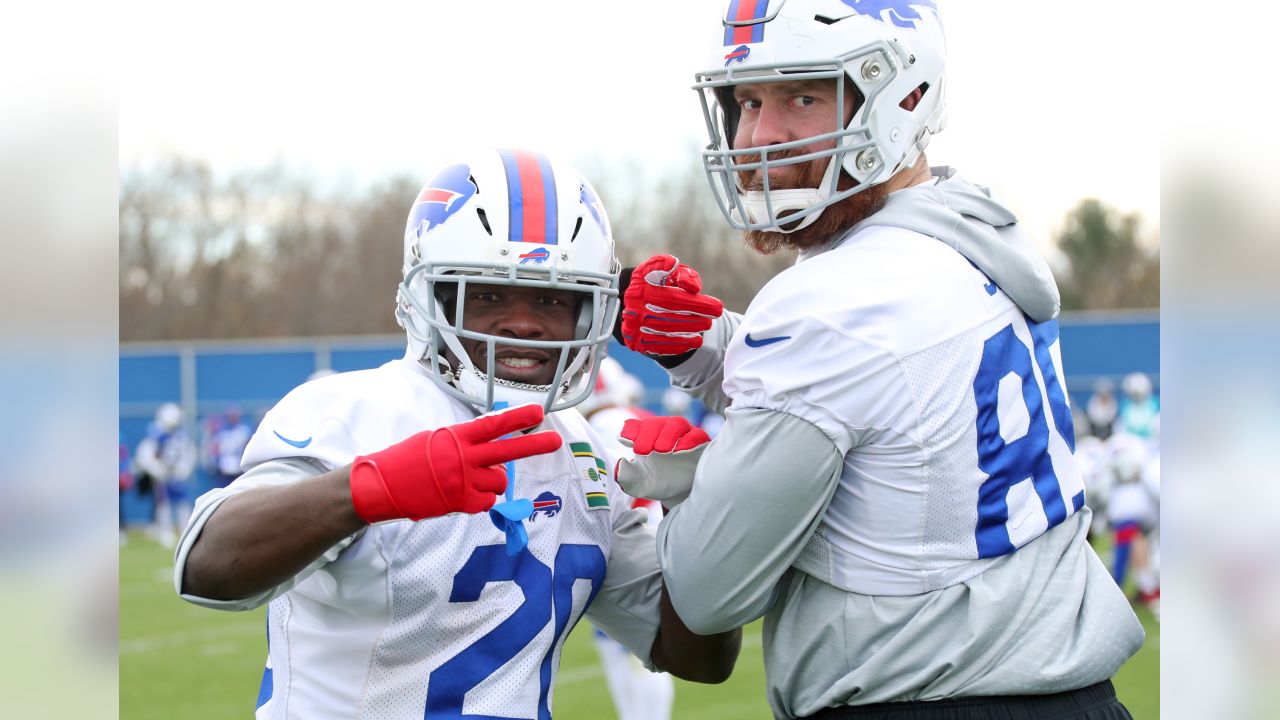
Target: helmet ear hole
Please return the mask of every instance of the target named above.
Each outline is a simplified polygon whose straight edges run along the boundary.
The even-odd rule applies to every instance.
[[[483,227],[488,234],[492,237],[493,233],[486,214],[483,208],[478,207],[476,210],[478,217]]]
[[[909,112],[913,112],[925,95],[929,87],[928,83],[924,82],[910,93],[900,102],[899,107]]]

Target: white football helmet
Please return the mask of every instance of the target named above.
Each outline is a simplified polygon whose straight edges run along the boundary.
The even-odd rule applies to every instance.
[[[178,404],[168,402],[161,405],[156,411],[154,421],[155,425],[161,432],[168,433],[174,432],[183,424],[184,418],[184,413]]]
[[[1122,382],[1122,388],[1124,393],[1132,400],[1138,402],[1145,401],[1152,393],[1153,386],[1149,376],[1141,372],[1134,372],[1125,376]]]
[[[474,152],[445,167],[419,193],[409,214],[405,232],[403,278],[398,292],[396,318],[407,333],[410,356],[417,358],[445,391],[485,413],[493,409],[496,400],[514,405],[536,401],[547,413],[579,404],[592,390],[600,358],[606,350],[617,312],[619,267],[607,215],[592,186],[564,161],[528,151],[488,149]],[[471,331],[461,328],[467,286],[479,284],[537,287],[580,292],[574,338],[561,341],[521,339]],[[558,364],[553,382],[545,387],[494,378],[498,345],[558,350]],[[476,368],[458,338],[487,342],[487,368]],[[446,317],[444,297],[458,298],[453,317]],[[454,368],[444,353],[447,347],[460,365]]]
[[[737,229],[793,232],[813,222],[825,208],[871,186],[884,182],[904,167],[912,167],[933,136],[945,125],[944,71],[946,42],[934,0],[730,0],[718,34],[709,70],[697,73],[694,87],[700,94],[710,142],[702,154],[703,165],[719,206],[730,224]],[[739,113],[732,89],[744,84],[827,79],[836,84],[838,114],[844,109],[846,86],[852,84],[864,99],[846,125],[841,116],[833,117],[831,132],[761,148],[732,147]],[[809,162],[829,158],[820,188],[770,190],[767,170],[772,167]],[[739,173],[758,171],[764,184],[763,191],[748,191],[741,185]],[[836,146],[786,158],[778,154],[833,140]],[[912,111],[899,106],[918,87],[925,93]],[[857,181],[853,187],[839,191],[840,169]]]

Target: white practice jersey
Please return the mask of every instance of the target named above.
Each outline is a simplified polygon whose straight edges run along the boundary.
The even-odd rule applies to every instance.
[[[993,268],[1011,248],[995,230],[1016,228],[1011,214],[989,206],[988,196],[954,178],[893,193],[886,206],[847,235],[810,252],[763,287],[744,316],[725,313],[704,336],[703,346],[671,372],[674,383],[726,416],[724,428],[702,453],[689,498],[669,512],[658,532],[659,555],[672,604],[694,632],[717,632],[763,617],[763,648],[770,704],[777,717],[806,717],[828,707],[997,695],[1043,694],[1081,688],[1111,677],[1142,643],[1143,631],[1129,604],[1086,541],[1091,514],[1072,452],[1074,440],[1053,313],[1037,324],[962,254],[985,256]]]
[[[933,238],[899,228],[871,226],[815,260],[798,263],[770,281],[753,302],[726,350],[724,388],[735,408],[765,408],[797,416],[822,429],[845,456],[843,475],[820,527],[796,566],[845,590],[871,595],[917,595],[976,577],[995,560],[1027,544],[1080,509],[1084,501],[1083,482],[1072,455],[1074,436],[1062,378],[1057,322],[1031,323],[1011,300],[959,254]]]
[[[529,546],[513,556],[507,553],[504,534],[487,515],[458,514],[416,522],[403,520],[374,524],[342,542],[289,581],[259,596],[238,601],[219,601],[182,594],[185,599],[208,607],[239,610],[268,603],[269,657],[257,714],[258,719],[361,719],[456,718],[461,715],[549,718],[552,683],[565,637],[584,614],[646,662],[658,624],[659,575],[652,532],[611,478],[615,459],[576,410],[550,414],[540,428],[559,431],[565,444],[555,452],[514,462],[514,497],[534,500],[535,512],[525,523]],[[174,578],[180,592],[185,558],[206,520],[228,496],[265,485],[293,482],[350,463],[356,456],[381,450],[418,432],[471,420],[475,413],[446,394],[411,360],[401,359],[372,370],[340,374],[305,384],[294,390],[266,415],[244,454],[245,474],[226,488],[203,495],[179,546]]]

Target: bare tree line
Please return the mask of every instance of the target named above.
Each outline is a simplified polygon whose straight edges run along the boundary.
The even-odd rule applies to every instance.
[[[220,179],[200,161],[177,158],[162,166],[124,171],[120,188],[120,341],[377,334],[398,332],[393,315],[395,292],[401,276],[403,224],[422,178],[395,177],[359,192],[321,190],[315,181],[275,165]],[[695,166],[647,178],[636,166],[584,167],[608,208],[622,263],[632,266],[655,252],[670,252],[702,272],[706,290],[722,299],[730,310],[743,311],[764,282],[795,261],[792,252],[762,257],[746,249],[739,234],[727,226],[711,198],[702,172]],[[1069,217],[1059,243],[1070,265],[1061,278],[1065,308],[1158,306],[1158,254],[1143,250],[1136,241],[1136,219],[1119,217],[1096,201],[1085,201]]]

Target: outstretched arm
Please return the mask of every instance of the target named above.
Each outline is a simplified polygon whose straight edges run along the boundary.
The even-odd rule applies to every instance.
[[[235,601],[250,598],[256,602],[228,604],[234,610],[265,602],[286,583],[317,563],[322,556],[368,524],[397,519],[421,520],[457,512],[478,513],[490,509],[507,484],[501,463],[554,450],[563,443],[558,433],[549,431],[501,439],[503,435],[540,424],[544,415],[540,406],[526,405],[451,426],[419,433],[378,452],[355,458],[353,464],[299,480],[310,465],[303,460],[277,461],[255,468],[243,478],[270,483],[225,497],[220,505],[198,509],[179,547],[176,575],[179,594],[209,601]]]
[[[352,503],[349,478],[350,465],[339,469],[281,485],[265,485],[232,494],[211,511],[202,527],[194,525],[200,518],[193,516],[193,526],[199,533],[184,558],[181,552],[188,538],[180,544],[180,594],[213,600],[230,601],[254,597],[287,582],[331,548],[363,529],[367,523],[357,514]],[[305,464],[279,462],[260,466],[251,479],[295,477],[305,471]]]

